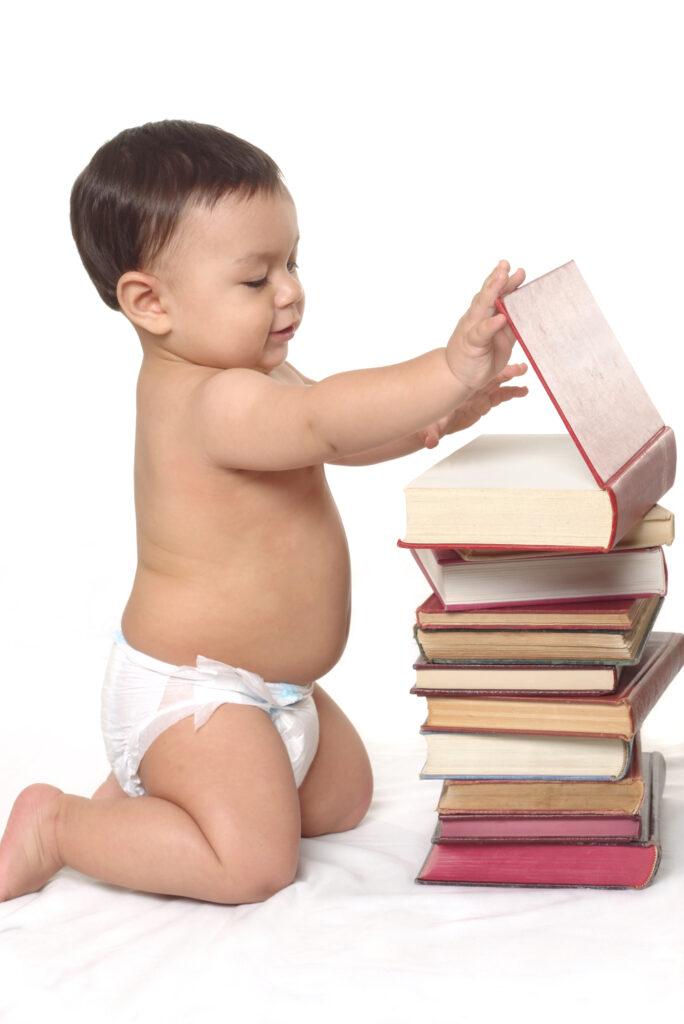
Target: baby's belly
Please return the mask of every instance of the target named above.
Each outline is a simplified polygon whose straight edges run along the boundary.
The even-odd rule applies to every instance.
[[[346,537],[336,514],[298,523],[298,528],[277,530],[253,544],[244,540],[221,545],[201,569],[194,563],[191,571],[163,572],[141,559],[132,594],[122,618],[122,632],[132,646],[173,664],[193,664],[198,654],[258,673],[268,681],[286,681],[303,684],[321,678],[334,666],[343,652],[348,633],[350,609],[350,569]]]

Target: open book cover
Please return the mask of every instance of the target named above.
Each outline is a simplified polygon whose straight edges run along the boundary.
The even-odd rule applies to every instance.
[[[613,510],[613,530],[605,547],[612,547],[674,483],[676,459],[674,432],[664,424],[573,260],[498,300],[497,307],[504,313],[532,366],[559,413],[569,433],[599,486],[608,492]]]

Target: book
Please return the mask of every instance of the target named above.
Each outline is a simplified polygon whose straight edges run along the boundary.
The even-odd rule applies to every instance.
[[[597,839],[624,842],[647,839],[649,822],[648,811],[652,781],[651,754],[643,754],[643,798],[639,806],[630,813],[613,811],[601,813],[585,808],[571,812],[564,810],[557,811],[478,813],[439,813],[438,822],[433,835],[433,842],[441,842],[590,841]]]
[[[633,738],[648,714],[684,665],[684,634],[659,632],[652,634],[645,645],[643,655],[639,663],[624,669],[617,690],[612,694],[534,697],[529,695],[510,696],[480,695],[474,698],[457,694],[427,697],[427,717],[423,729],[483,732],[524,733],[620,737],[626,740]]]
[[[640,815],[582,815],[578,814],[538,815],[446,815],[439,818],[432,842],[539,842],[555,840],[589,841],[599,839],[623,842],[644,838],[644,821]]]
[[[461,559],[450,549],[446,552],[433,548],[411,548],[412,553],[432,589],[447,610],[454,610],[536,603],[619,597],[638,597],[665,596],[667,589],[667,570],[663,548],[658,548],[539,557],[516,560],[493,560],[477,563]]]
[[[621,550],[660,546],[668,546],[673,543],[675,534],[675,518],[672,512],[657,503],[628,532],[611,550]],[[532,550],[515,548],[508,550],[504,548],[463,548],[454,549],[459,556],[466,560],[480,561],[491,559],[531,557],[536,553]],[[547,549],[541,549],[538,553],[543,555]],[[559,549],[557,553],[563,553],[563,549]]]
[[[425,471],[405,487],[406,533],[399,546],[446,546],[458,548],[527,548],[609,550],[617,539],[615,532],[615,513],[610,491],[599,486],[568,434],[482,434]]]
[[[420,733],[425,737],[427,752],[426,760],[420,775],[421,779],[466,778],[590,779],[615,780],[624,777],[629,763],[632,741],[618,737],[490,732],[439,731],[422,728]]]
[[[580,841],[564,841],[434,842],[416,880],[422,883],[551,887],[643,888],[655,877],[660,861],[660,821],[665,775],[665,763],[661,754],[644,755],[649,778],[649,799],[645,809],[644,830],[640,838],[631,842],[602,840]]]
[[[601,546],[612,547],[673,484],[676,458],[674,433],[662,420],[616,338],[575,263],[571,261],[497,300],[496,306],[505,316],[599,487],[605,491],[611,506],[610,532]]]
[[[515,629],[534,628],[554,630],[578,630],[590,628],[594,630],[629,630],[643,614],[644,607],[651,598],[621,598],[487,607],[447,611],[437,596],[432,592],[416,611],[416,623],[423,628],[442,626],[449,628]]]
[[[644,643],[656,619],[663,599],[653,598],[642,605],[640,616],[629,630],[557,630],[510,629],[504,630],[451,628],[436,625],[423,628],[416,626],[415,636],[420,649],[428,660],[493,662],[505,660],[544,662],[558,662],[566,660],[631,664],[639,660]]]
[[[529,780],[448,779],[444,780],[437,807],[440,818],[470,815],[551,815],[639,815],[644,805],[646,790],[640,737],[638,733],[633,742],[629,765],[623,777],[617,781],[575,780]]]
[[[561,664],[523,663],[510,662],[502,663],[465,663],[429,662],[421,655],[414,665],[416,680],[411,692],[420,696],[440,695],[447,696],[451,693],[483,694],[488,692],[509,693],[555,693],[560,694],[613,692],[617,687],[621,669],[619,665],[604,665],[567,663]]]

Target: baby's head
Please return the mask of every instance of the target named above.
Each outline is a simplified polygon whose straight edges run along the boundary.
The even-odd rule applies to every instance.
[[[228,195],[246,199],[258,193],[269,195],[286,192],[278,166],[267,154],[244,140],[213,126],[186,121],[168,120],[125,130],[100,148],[76,180],[71,193],[71,226],[78,250],[84,265],[104,302],[118,311],[117,284],[124,273],[149,267],[172,238],[182,212],[192,203],[213,206]]]

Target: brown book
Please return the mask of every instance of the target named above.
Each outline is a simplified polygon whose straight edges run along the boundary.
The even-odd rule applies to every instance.
[[[643,603],[635,623],[628,630],[476,629],[449,628],[442,626],[416,627],[415,634],[420,650],[428,661],[470,662],[523,661],[543,662],[582,661],[594,663],[632,664],[639,660],[646,638],[656,619],[662,599],[653,598]]]
[[[437,808],[439,815],[565,814],[638,815],[643,807],[646,789],[640,739],[638,734],[633,744],[631,761],[624,777],[616,781],[526,780],[448,779],[444,781]]]
[[[629,741],[640,728],[648,714],[684,664],[684,634],[655,632],[647,640],[640,663],[623,669],[618,689],[613,694],[535,697],[526,695],[504,696],[485,694],[473,698],[457,694],[427,697],[427,717],[423,728],[430,731],[483,732],[616,737]]]

